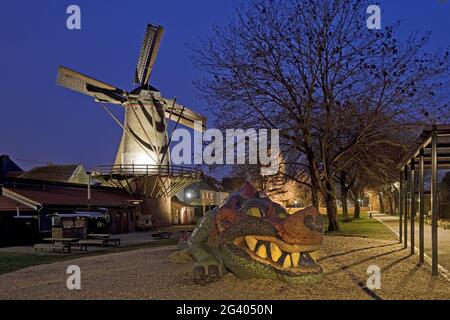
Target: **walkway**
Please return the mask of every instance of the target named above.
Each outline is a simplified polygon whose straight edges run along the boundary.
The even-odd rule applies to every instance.
[[[280,299],[284,300],[323,299],[333,300],[342,299],[356,300],[363,299],[449,299],[450,283],[441,276],[431,277],[431,268],[428,264],[417,266],[417,257],[409,255],[409,251],[396,241],[371,239],[352,237],[326,236],[318,261],[324,270],[324,279],[319,283],[307,283],[290,286],[279,281],[258,279],[242,280],[228,273],[223,280],[203,286],[194,284],[192,280],[192,269],[194,264],[189,256],[179,251],[176,246],[167,246],[92,256],[81,257],[77,259],[36,266],[0,275],[0,299],[176,299],[180,300],[193,299],[257,299]],[[68,290],[66,285],[68,274],[66,273],[68,265],[78,265],[81,269],[81,290]],[[378,265],[381,270],[381,289],[372,291],[366,287],[368,266]]]
[[[441,266],[450,271],[450,231],[442,228],[438,228],[438,262]],[[374,213],[373,216],[382,222],[390,228],[398,237],[399,225],[399,220],[398,216],[394,216],[383,214],[378,213]],[[424,242],[425,254],[431,257],[431,226],[426,224],[425,223],[424,230]],[[416,220],[415,227],[415,247],[418,248],[419,246],[419,225]],[[408,241],[411,241],[410,221],[408,221]],[[419,250],[416,250],[417,255]]]

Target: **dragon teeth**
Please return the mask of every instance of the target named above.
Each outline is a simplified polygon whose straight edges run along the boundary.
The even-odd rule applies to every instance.
[[[254,251],[256,247],[258,241],[253,237],[249,236],[247,236],[246,235],[245,240],[247,244],[247,245],[251,251]]]
[[[315,252],[309,252],[309,254],[314,261],[317,261],[318,255],[318,251],[313,251]]]
[[[258,248],[256,252],[256,253],[259,257],[264,259],[267,258],[267,252],[266,248],[264,244],[261,244]]]
[[[291,256],[292,263],[294,267],[297,267],[299,263],[300,255],[300,253],[292,253]]]
[[[281,256],[282,255],[282,251],[280,249],[276,244],[272,243],[270,243],[270,249],[271,257],[274,262],[277,262]]]
[[[245,236],[244,238],[247,245],[250,250],[254,252],[257,256],[263,259],[270,259],[274,262],[279,266],[285,269],[292,267],[307,266],[314,264],[318,257],[318,251],[301,253],[302,252],[297,252],[289,253],[282,251],[278,245],[274,243],[270,242],[258,241],[255,237],[251,236]]]
[[[290,255],[286,255],[286,256],[283,263],[283,268],[287,268],[291,267],[292,263],[291,262],[291,257]]]

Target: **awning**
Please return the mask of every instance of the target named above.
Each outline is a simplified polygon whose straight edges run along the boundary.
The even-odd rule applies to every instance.
[[[59,214],[59,213],[49,215],[49,217],[58,216],[62,218],[105,218],[105,214],[97,212],[75,212],[73,213],[63,213]]]

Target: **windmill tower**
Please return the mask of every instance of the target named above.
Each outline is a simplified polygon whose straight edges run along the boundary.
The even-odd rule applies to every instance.
[[[169,141],[167,121],[175,121],[175,127],[180,124],[194,129],[194,121],[202,121],[203,127],[199,130],[204,130],[206,118],[177,103],[175,99],[164,98],[158,90],[149,84],[150,77],[156,58],[163,32],[163,27],[149,24],[146,29],[144,40],[139,55],[134,82],[139,87],[129,92],[87,76],[62,66],[58,68],[58,85],[92,97],[99,103],[121,128],[123,132],[114,165],[101,166],[93,170],[94,177],[101,178],[107,184],[125,189],[129,193],[143,198],[139,226],[144,227],[148,226],[150,221],[155,225],[162,226],[171,224],[171,209],[170,200],[180,189],[196,180],[201,179],[202,173],[191,168],[170,165]],[[124,122],[120,121],[108,107],[107,104],[120,105],[125,109]]]

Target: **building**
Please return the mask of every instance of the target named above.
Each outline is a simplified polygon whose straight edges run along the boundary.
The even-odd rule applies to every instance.
[[[240,190],[241,186],[246,182],[246,178],[236,177],[224,177],[222,180],[222,185],[223,189],[230,193],[236,191]]]
[[[19,174],[14,176],[23,179],[28,179],[46,181],[65,182],[82,184],[86,185],[89,181],[89,177],[83,166],[80,164],[62,165],[58,165],[50,164],[45,166],[36,167],[26,172]]]
[[[175,225],[187,225],[194,224],[197,222],[195,218],[195,207],[192,205],[187,203],[180,200],[175,196],[176,197],[172,197],[172,202],[171,206],[172,214],[172,223]]]
[[[32,218],[36,212],[31,208],[9,198],[3,195],[0,195],[0,246],[25,244],[34,242],[36,234],[32,230],[37,228],[37,219]]]
[[[199,216],[203,215],[209,210],[213,208],[222,204],[228,196],[229,194],[215,178],[207,176],[205,176],[203,180],[194,183],[181,190],[177,195],[178,199],[191,205],[195,206],[196,210],[196,215]]]
[[[20,178],[3,178],[0,190],[0,230],[6,231],[3,242],[20,242],[38,239],[51,234],[51,221],[49,216],[56,214],[60,215],[91,211],[103,212],[108,223],[110,233],[127,233],[135,230],[135,223],[139,217],[140,212],[139,207],[140,200],[130,196],[126,193],[113,188],[91,186],[91,198],[88,202],[88,189],[86,185],[60,182],[54,182],[24,179]]]
[[[23,172],[23,171],[16,163],[12,161],[8,155],[0,155],[0,179],[4,177],[6,177],[10,174],[16,173],[19,174]]]

